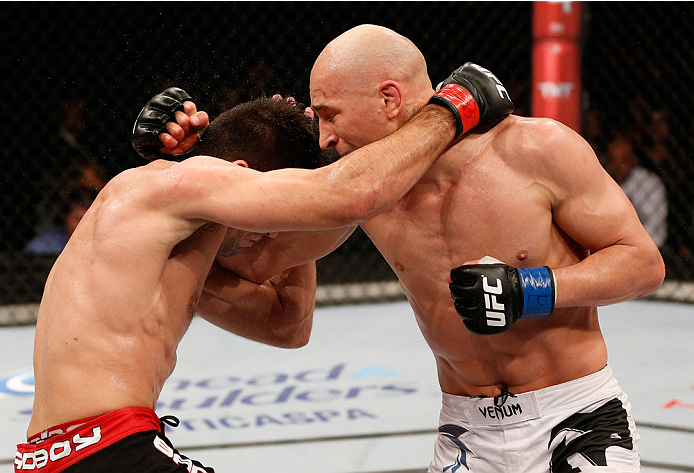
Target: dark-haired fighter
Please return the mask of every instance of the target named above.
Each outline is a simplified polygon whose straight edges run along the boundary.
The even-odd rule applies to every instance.
[[[34,348],[35,399],[27,442],[17,446],[14,471],[75,472],[195,472],[214,471],[180,455],[166,438],[154,409],[163,384],[174,368],[177,347],[195,312],[204,282],[219,250],[229,255],[256,242],[264,233],[283,230],[336,228],[358,224],[386,209],[410,188],[455,136],[456,122],[452,112],[435,104],[426,108],[399,133],[353,154],[350,158],[317,170],[285,169],[263,173],[245,167],[260,165],[253,160],[281,157],[273,166],[300,166],[318,161],[319,147],[295,145],[313,142],[311,125],[304,114],[284,102],[266,100],[231,111],[211,127],[210,133],[241,129],[248,120],[254,120],[251,141],[232,142],[225,152],[215,152],[221,159],[201,155],[179,162],[158,160],[142,167],[126,170],[111,180],[89,208],[53,267],[47,281],[39,311]],[[299,309],[303,304],[312,310],[312,296],[305,302],[296,287],[307,287],[311,296],[316,271],[311,265],[298,267],[265,288]],[[261,156],[266,144],[269,154]]]
[[[637,437],[627,400],[607,365],[607,350],[599,327],[597,307],[642,296],[657,289],[665,274],[662,258],[625,195],[600,165],[589,145],[575,132],[554,120],[511,116],[487,132],[473,132],[446,151],[403,198],[384,213],[361,225],[397,274],[424,337],[434,353],[443,397],[439,435],[429,472],[549,472],[589,471],[638,472]],[[323,49],[311,72],[311,102],[320,120],[320,145],[334,149],[344,156],[394,132],[428,101],[433,91],[422,55],[410,41],[386,28],[363,24],[340,35]],[[281,235],[223,264],[243,274],[252,263],[258,279],[303,261],[306,255],[321,256],[320,236],[301,239],[303,246],[291,252],[293,235]],[[187,135],[172,124],[162,142],[172,147]],[[487,254],[505,263],[458,268],[464,263],[475,262]],[[224,291],[216,286],[213,310],[223,312]],[[509,267],[523,268],[521,280]],[[452,304],[450,290],[456,298],[460,316]],[[451,288],[446,282],[454,267]]]

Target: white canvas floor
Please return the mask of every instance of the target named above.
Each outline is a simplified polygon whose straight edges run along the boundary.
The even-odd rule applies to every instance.
[[[215,468],[220,473],[283,471],[289,473],[317,473],[424,472],[431,458],[441,399],[432,356],[419,332],[407,302],[383,304],[333,307],[316,310],[313,336],[308,346],[297,350],[283,350],[243,340],[196,319],[179,347],[178,366],[162,392],[158,414],[179,416],[182,425],[166,432],[181,452]],[[608,344],[610,365],[624,390],[628,393],[641,436],[640,449],[644,473],[694,472],[694,305],[645,301],[636,301],[600,308],[600,320]],[[0,328],[0,472],[11,472],[15,445],[24,438],[32,402],[31,359],[34,327]]]

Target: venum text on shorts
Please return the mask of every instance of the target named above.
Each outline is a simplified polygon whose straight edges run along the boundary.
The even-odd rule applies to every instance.
[[[494,398],[485,398],[477,400],[474,404],[466,409],[466,414],[471,425],[505,425],[539,418],[540,414],[537,402],[533,393],[526,394],[510,398],[500,406],[494,404]]]

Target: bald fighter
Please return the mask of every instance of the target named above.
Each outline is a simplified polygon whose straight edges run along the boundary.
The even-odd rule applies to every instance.
[[[399,278],[424,337],[434,353],[443,400],[438,438],[429,472],[464,471],[481,472],[567,472],[588,471],[639,472],[638,439],[628,401],[607,364],[607,350],[599,325],[597,307],[639,297],[654,291],[664,279],[664,266],[657,248],[640,223],[628,199],[600,165],[592,149],[577,133],[552,119],[510,116],[492,129],[474,131],[448,149],[400,201],[362,226]],[[386,28],[363,24],[340,35],[326,46],[312,66],[310,85],[311,105],[319,119],[321,147],[347,156],[401,128],[434,94],[422,54],[408,39]],[[224,263],[227,268],[243,274],[243,265],[257,261],[251,277],[260,278],[304,261],[304,255],[321,256],[320,239],[283,234]],[[191,137],[172,123],[161,142],[171,150]],[[265,256],[277,248],[292,249],[292,239],[305,245],[274,260]],[[468,64],[456,72],[461,78],[481,70]],[[213,309],[223,313],[219,297]]]
[[[198,156],[179,162],[157,160],[145,166],[124,171],[107,184],[83,218],[48,276],[38,316],[34,351],[35,399],[26,442],[17,446],[14,471],[40,470],[48,472],[213,472],[178,453],[166,438],[154,409],[163,384],[175,367],[177,345],[186,331],[195,312],[202,288],[217,253],[229,256],[242,248],[251,246],[267,232],[307,229],[314,230],[351,226],[374,217],[404,195],[457,134],[476,124],[460,124],[460,109],[430,105],[399,132],[332,165],[314,170],[297,169],[317,162],[319,150],[309,122],[302,112],[283,102],[267,100],[237,108],[214,121],[201,150],[221,157]],[[315,268],[298,267],[264,287],[275,294],[266,298],[301,311],[303,293],[314,294]],[[138,124],[146,128],[181,110],[186,97],[177,90],[152,99]],[[264,173],[247,168],[246,161],[259,168],[265,163],[292,168]],[[475,91],[459,90],[459,98],[467,100],[473,92],[483,108],[486,99]],[[251,320],[253,312],[238,314]],[[291,312],[287,317],[301,318]]]

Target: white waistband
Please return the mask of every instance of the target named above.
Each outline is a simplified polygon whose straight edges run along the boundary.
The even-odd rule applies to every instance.
[[[536,419],[543,415],[574,407],[587,405],[594,401],[614,396],[622,392],[608,365],[602,369],[589,375],[563,383],[538,390],[515,395],[508,395],[504,403],[502,398],[495,403],[495,397],[483,398],[460,396],[443,393],[443,414],[462,419],[471,425],[504,425]]]

